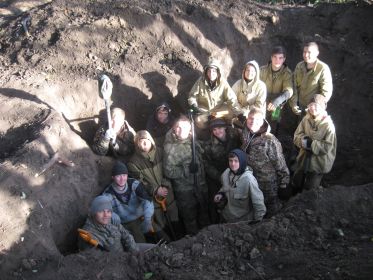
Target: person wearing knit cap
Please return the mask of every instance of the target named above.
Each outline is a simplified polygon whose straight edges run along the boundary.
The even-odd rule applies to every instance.
[[[332,95],[333,87],[332,77],[330,69],[328,65],[318,59],[319,49],[317,42],[307,42],[303,48],[303,60],[296,65],[293,78],[294,82],[294,93],[289,102],[289,104],[295,114],[298,115],[304,114],[304,110],[308,105],[316,94],[324,96],[326,103],[329,101]]]
[[[132,235],[120,224],[112,224],[112,209],[111,198],[105,195],[101,195],[94,198],[91,204],[88,217],[82,229],[86,231],[90,236],[94,240],[99,244],[95,247],[106,251],[116,252],[131,251],[144,251],[153,247],[153,244],[146,244],[136,243]],[[92,247],[91,243],[79,237],[78,242],[78,246],[81,251]]]
[[[172,127],[174,123],[175,119],[172,113],[170,105],[166,102],[162,102],[158,104],[153,114],[148,118],[146,126],[146,130],[151,134],[155,141],[156,145],[162,147],[163,145],[165,135]]]
[[[254,60],[253,60],[246,63],[243,68],[242,73],[242,77],[237,81],[233,84],[232,88],[235,93],[237,97],[239,108],[240,113],[246,118],[250,110],[254,108],[261,110],[265,115],[266,109],[266,103],[267,91],[266,86],[264,82],[260,80],[260,71],[258,63]]]
[[[162,163],[163,151],[161,147],[157,147],[152,137],[149,132],[145,130],[141,130],[136,133],[135,140],[135,152],[128,162],[129,171],[131,176],[138,179],[143,185],[147,193],[153,200],[154,208],[153,223],[156,239],[164,238],[162,239],[169,241],[170,239],[166,231],[171,233],[171,237],[174,238],[173,233],[174,224],[178,223],[178,211],[172,187],[170,181],[163,176],[163,168]],[[160,202],[165,200],[166,214],[162,208]],[[167,219],[171,223],[169,225]]]
[[[129,124],[125,119],[125,113],[122,109],[118,108],[113,108],[111,111],[111,123],[109,124],[107,123],[99,127],[95,134],[93,141],[92,149],[96,154],[101,155],[106,155],[110,153],[116,157],[125,157],[131,155],[134,151],[134,139],[135,131]]]
[[[299,149],[299,153],[297,157],[297,165],[292,182],[297,191],[308,190],[320,186],[323,175],[329,172],[332,168],[335,159],[337,143],[335,127],[333,122],[326,110],[326,103],[327,99],[322,95],[316,94],[312,99],[310,103],[307,107],[307,113],[299,124],[294,134],[294,143]]]
[[[210,133],[210,137],[204,146],[205,151],[204,156],[204,160],[206,175],[206,179],[208,186],[208,204],[211,223],[217,223],[219,219],[216,206],[214,202],[214,196],[221,187],[220,176],[228,167],[228,155],[231,150],[240,147],[240,134],[238,130],[227,125],[227,123],[222,119],[214,119],[209,122]]]
[[[112,169],[112,183],[108,185],[102,194],[110,196],[113,212],[117,215],[113,215],[113,223],[121,224],[133,235],[136,242],[144,243],[146,240],[144,234],[153,231],[152,220],[154,209],[151,197],[147,194],[143,185],[141,182],[133,178],[128,178],[128,171],[127,166],[123,163],[117,160]]]
[[[239,221],[258,222],[262,220],[266,212],[266,206],[265,208],[263,193],[259,188],[258,183],[247,165],[246,155],[241,149],[234,149],[229,154],[228,158],[229,166],[221,176],[222,186],[221,188],[214,198],[215,203],[218,203],[225,198],[227,202],[225,206],[221,211],[222,221],[230,223]]]

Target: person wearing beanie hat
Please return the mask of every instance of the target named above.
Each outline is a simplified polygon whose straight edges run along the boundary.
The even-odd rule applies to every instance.
[[[292,180],[294,188],[298,191],[311,189],[320,186],[323,175],[329,172],[332,168],[335,159],[337,142],[335,127],[331,118],[325,109],[326,107],[325,96],[316,94],[307,107],[307,113],[299,124],[294,134],[294,144],[299,148],[299,152],[297,159],[296,169]]]
[[[237,99],[232,89],[226,80],[222,75],[222,69],[219,62],[214,58],[210,58],[208,62],[204,67],[203,72],[199,79],[195,83],[189,93],[188,104],[193,112],[204,114],[198,117],[196,121],[197,126],[205,129],[208,121],[208,114],[224,114],[229,121],[233,115],[237,113],[236,106],[237,108]]]
[[[264,82],[260,80],[260,72],[258,63],[254,60],[253,60],[246,63],[243,68],[242,73],[242,77],[237,81],[233,84],[232,88],[235,93],[237,97],[240,114],[246,117],[251,109],[255,108],[262,111],[265,115],[266,109],[266,103],[267,91],[266,86]]]
[[[107,186],[102,194],[110,196],[113,212],[117,215],[113,215],[113,222],[117,224],[122,224],[133,236],[136,242],[144,243],[146,241],[144,233],[153,232],[152,219],[154,211],[154,206],[151,198],[146,192],[142,183],[136,179],[128,177],[128,171],[127,166],[123,163],[117,160],[112,169],[112,183]]]
[[[229,152],[233,149],[240,147],[240,134],[238,130],[227,125],[227,123],[222,119],[212,119],[209,124],[210,131],[211,131],[209,140],[205,144],[204,160],[206,173],[206,179],[208,186],[208,201],[210,218],[212,223],[218,223],[219,218],[214,200],[215,193],[221,188],[220,176],[228,166],[228,162],[227,160]]]
[[[112,217],[116,214],[112,212],[111,198],[106,195],[102,195],[95,197],[91,203],[89,211],[89,215],[83,227],[83,233],[78,240],[78,246],[81,251],[92,247],[93,246],[91,241],[96,241],[98,244],[94,247],[107,251],[116,252],[131,251],[144,251],[153,247],[153,244],[148,244],[136,243],[132,235],[120,224],[112,224]]]
[[[263,193],[259,188],[258,183],[247,165],[246,155],[241,149],[234,149],[229,154],[228,158],[229,166],[221,176],[222,186],[221,188],[214,198],[215,203],[219,203],[224,198],[226,198],[227,202],[226,206],[220,212],[223,222],[236,222],[240,221],[257,222],[262,220],[266,212],[266,206],[265,208]]]
[[[289,102],[289,104],[295,114],[298,115],[304,114],[304,110],[308,105],[314,96],[317,94],[321,95],[325,97],[325,104],[329,101],[332,95],[333,87],[332,77],[330,69],[328,65],[318,59],[319,48],[316,42],[307,42],[303,48],[303,60],[296,65],[293,78],[294,82],[294,93]]]
[[[269,127],[268,122],[264,119],[264,115],[262,111],[255,108],[250,111],[244,128],[242,132],[242,144],[241,149],[246,152],[249,166],[252,168],[254,175],[258,182],[260,188],[263,193],[265,203],[267,210],[266,216],[270,217],[279,211],[281,207],[281,202],[279,196],[279,189],[284,190],[288,190],[288,186],[290,179],[289,169],[286,164],[281,144],[275,136],[269,132]]]
[[[152,197],[154,206],[153,225],[156,238],[171,241],[166,231],[171,233],[171,237],[175,239],[173,228],[175,227],[171,224],[176,224],[178,221],[178,211],[172,187],[170,181],[163,176],[163,168],[162,163],[163,151],[161,147],[157,147],[150,133],[145,130],[137,131],[135,138],[136,150],[134,154],[129,160],[128,165],[130,175],[139,179],[143,185],[148,195]],[[164,201],[165,200],[167,213],[164,212],[159,201]]]
[[[113,108],[111,111],[111,123],[109,124],[107,123],[99,127],[95,134],[93,141],[92,149],[96,154],[101,155],[106,155],[112,153],[115,157],[120,156],[124,157],[131,155],[134,151],[134,140],[135,131],[129,124],[125,119],[125,113],[122,109],[118,108]]]
[[[153,114],[148,118],[146,126],[146,130],[152,135],[157,146],[163,146],[164,139],[165,135],[172,127],[174,123],[175,119],[171,113],[171,109],[170,105],[166,102],[162,102],[158,104]]]

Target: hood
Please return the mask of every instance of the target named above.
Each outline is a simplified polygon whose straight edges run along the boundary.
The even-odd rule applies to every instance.
[[[136,146],[136,148],[137,150],[138,142],[141,139],[148,139],[151,143],[153,148],[155,147],[155,143],[153,138],[149,132],[145,130],[141,130],[137,132],[134,138],[134,142]]]
[[[247,154],[241,150],[239,149],[235,149],[230,152],[236,155],[238,157],[239,161],[239,166],[240,164],[239,170],[234,174],[239,175],[240,175],[244,173],[246,169],[247,165]]]
[[[154,112],[155,115],[159,109],[163,107],[168,110],[169,114],[171,112],[171,108],[169,104],[167,102],[163,101],[163,102],[158,103]]]
[[[254,67],[256,71],[256,75],[253,81],[253,82],[257,82],[260,78],[259,75],[260,77],[260,71],[259,64],[254,60],[250,61],[248,61],[244,66],[242,72],[242,80],[245,80],[244,75],[245,70],[246,66],[250,64],[250,65],[254,66]]]
[[[221,66],[218,60],[214,58],[210,58],[208,62],[204,67],[204,70],[203,75],[205,80],[208,80],[207,75],[207,69],[212,67],[217,69],[218,71],[218,76],[217,81],[220,82],[221,74]]]

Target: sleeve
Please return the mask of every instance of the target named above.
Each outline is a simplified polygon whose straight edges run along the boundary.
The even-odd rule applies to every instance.
[[[289,68],[285,73],[284,75],[283,88],[283,94],[287,93],[286,94],[286,100],[287,100],[292,97],[294,92],[293,79],[292,74]]]
[[[110,139],[105,139],[105,129],[102,125],[97,131],[94,137],[92,148],[92,149],[96,154],[101,155],[106,155],[109,149]]]
[[[264,202],[264,197],[262,192],[259,188],[257,181],[253,175],[252,178],[249,183],[250,184],[249,188],[250,194],[251,199],[254,210],[254,220],[258,221],[262,220],[264,216],[266,213],[266,208]]]
[[[258,84],[258,91],[256,99],[253,107],[257,108],[258,109],[263,111],[263,107],[265,111],[267,93],[266,87],[264,83],[265,82],[260,81]]]
[[[283,153],[281,144],[275,137],[269,144],[269,150],[268,154],[271,162],[276,172],[278,183],[278,185],[286,185],[289,183],[290,179],[290,175]]]
[[[121,225],[119,225],[119,229],[121,234],[121,242],[123,247],[125,251],[133,252],[135,251],[139,251],[138,247],[132,235]]]
[[[127,164],[130,176],[140,181],[146,192],[149,196],[152,196],[154,192],[157,188],[159,186],[153,186],[149,184],[150,183],[146,181],[143,173],[140,168],[130,160]]]
[[[332,95],[333,87],[331,71],[327,65],[324,65],[319,81],[320,89],[320,94],[322,95],[329,101]]]
[[[225,100],[228,105],[231,109],[234,114],[238,114],[238,109],[237,111],[238,104],[237,97],[235,93],[228,83],[229,82],[224,82],[226,83],[224,92],[225,98]]]
[[[172,144],[166,144],[165,147],[163,157],[163,171],[165,176],[170,179],[175,179],[182,178],[184,174],[184,168],[183,164],[178,162],[177,157],[177,152],[173,150]]]
[[[212,144],[210,141],[206,143],[204,157],[203,155],[203,160],[206,174],[211,178],[216,179],[220,177],[221,175],[219,171],[217,169],[212,163],[213,163],[213,159],[211,158],[212,152],[211,146]]]
[[[328,126],[325,136],[322,140],[313,140],[311,146],[312,153],[316,155],[323,155],[327,154],[332,153],[332,151],[336,145],[336,135],[334,126],[332,127]]]
[[[123,155],[129,155],[133,153],[135,149],[134,140],[134,134],[130,131],[128,130],[125,134],[123,139],[118,139],[114,147],[114,150],[120,154]]]
[[[201,78],[199,78],[195,83],[192,88],[189,94],[188,102],[189,106],[194,106],[198,107],[197,97],[200,91],[200,86]]]
[[[153,215],[154,211],[154,205],[152,201],[152,198],[148,195],[143,187],[143,186],[139,181],[139,183],[136,188],[135,192],[138,198],[140,198],[140,201],[141,199],[143,204],[144,216],[145,220],[150,220]]]
[[[304,124],[306,120],[307,115],[306,115],[299,124],[294,134],[294,139],[293,141],[296,147],[298,147],[300,150],[302,147],[302,140],[306,135],[305,131]]]
[[[291,108],[292,108],[298,105],[299,101],[298,102],[299,86],[300,86],[299,81],[300,79],[299,74],[301,70],[299,64],[298,64],[295,69],[293,76],[293,94],[291,98],[289,100],[289,104]]]

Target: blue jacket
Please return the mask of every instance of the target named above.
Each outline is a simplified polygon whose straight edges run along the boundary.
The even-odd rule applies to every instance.
[[[115,191],[113,187],[115,183],[113,182],[104,190],[103,195],[111,196],[112,202],[113,212],[117,214],[120,218],[122,223],[127,223],[135,220],[144,215],[144,220],[150,221],[154,212],[154,206],[151,197],[147,194],[142,185],[139,181],[132,178],[128,178],[124,194],[120,194]]]

